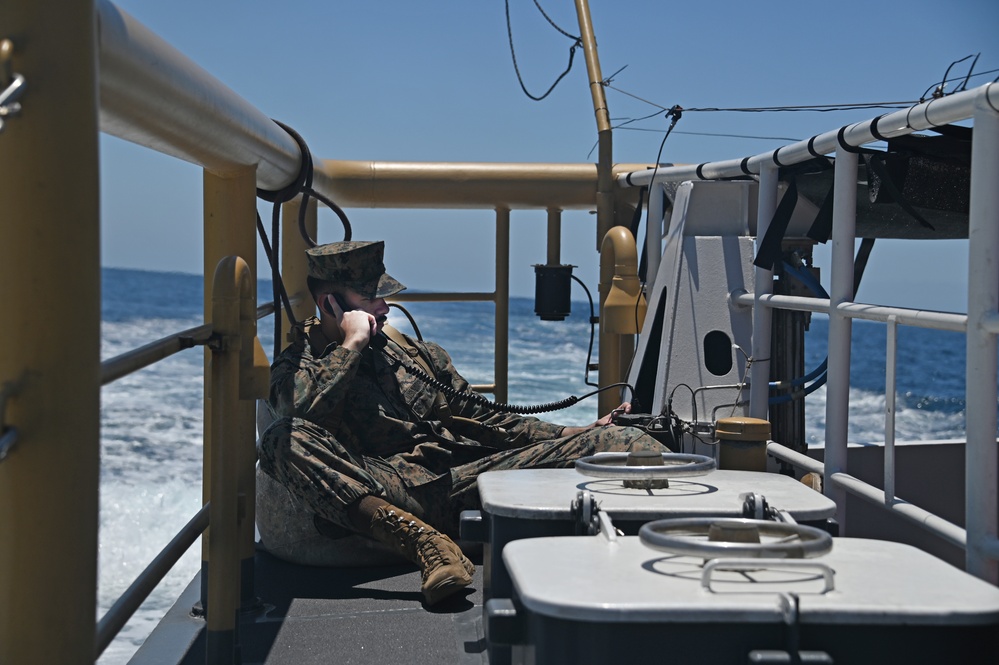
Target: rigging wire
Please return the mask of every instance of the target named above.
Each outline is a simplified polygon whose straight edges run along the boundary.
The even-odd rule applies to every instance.
[[[707,132],[675,131],[679,135],[686,135],[703,136],[725,138],[733,138],[759,140],[796,142],[804,139],[788,137],[734,134]],[[631,131],[639,131],[660,133],[662,129],[658,129],[643,127],[627,127],[622,126],[613,128]]]
[[[541,7],[537,0],[534,0],[534,4],[549,23],[560,33],[575,41],[569,50],[569,61],[565,70],[552,84],[545,93],[539,96],[535,96],[528,91],[521,75],[517,61],[513,40],[509,6],[509,0],[505,0],[506,18],[509,44],[514,67],[520,86],[527,97],[535,101],[540,101],[546,98],[569,72],[572,68],[576,49],[582,45],[581,38],[567,32],[554,23]]]
[[[765,107],[700,107],[684,108],[685,111],[698,112],[752,112],[756,113],[767,112],[825,112],[862,109],[891,108],[907,108],[917,103],[916,101],[885,101],[881,102],[848,103],[817,105],[792,105]],[[602,85],[615,91],[666,111],[667,107],[611,85],[606,80]]]
[[[937,97],[944,96],[942,91],[946,84],[955,81],[962,81],[954,92],[965,90],[970,79],[999,72],[999,68],[973,73],[972,72],[980,54],[972,56],[970,55],[951,63],[941,81],[930,86],[918,100],[910,100],[812,105],[792,105],[765,107],[685,107],[684,110],[690,112],[738,112],[753,113],[776,112],[829,112],[870,109],[903,109],[925,101],[927,95],[932,90],[936,90],[932,96]],[[609,77],[602,82],[605,87],[665,111],[669,108],[625,90],[611,85],[612,77]],[[952,78],[947,78],[953,66],[971,57],[975,57],[966,75]]]

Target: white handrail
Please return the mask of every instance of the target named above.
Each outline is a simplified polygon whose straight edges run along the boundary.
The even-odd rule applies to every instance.
[[[623,187],[648,186],[655,174],[655,182],[681,182],[687,180],[706,180],[744,176],[748,174],[759,174],[763,165],[789,165],[810,160],[817,155],[831,154],[839,149],[839,128],[765,153],[745,158],[706,163],[698,165],[664,166],[618,175],[618,184]],[[890,138],[967,119],[974,114],[976,100],[980,94],[993,109],[999,109],[999,83],[990,83],[976,88],[929,101],[867,121],[851,124],[843,130],[843,139],[851,146],[856,147],[879,140],[872,129],[882,136]]]

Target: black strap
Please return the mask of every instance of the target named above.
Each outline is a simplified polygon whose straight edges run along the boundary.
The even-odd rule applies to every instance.
[[[834,186],[831,186],[825,197],[813,222],[806,234],[806,236],[820,243],[824,243],[828,241],[831,236],[833,214]]]
[[[842,126],[837,133],[837,140],[840,147],[844,150],[852,153],[859,154],[865,151],[861,148],[850,145],[845,139],[845,132],[848,126]]]
[[[875,238],[863,238],[854,263],[854,280],[853,295],[856,296],[870,256],[875,243]]]
[[[878,124],[881,119],[885,117],[886,113],[873,119],[870,124],[869,130],[874,138],[887,143],[889,139],[882,134],[881,133],[878,128]]]
[[[798,199],[796,179],[789,177],[787,190],[776,209],[764,236],[760,243],[760,248],[754,261],[754,265],[767,270],[773,270],[774,266],[782,259],[781,243],[785,234]]]

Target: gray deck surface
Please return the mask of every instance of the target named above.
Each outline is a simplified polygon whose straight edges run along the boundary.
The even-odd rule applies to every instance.
[[[474,585],[431,608],[422,603],[419,572],[412,566],[384,566],[364,568],[323,568],[299,566],[283,562],[265,553],[256,554],[256,595],[263,605],[259,612],[243,616],[240,627],[240,662],[244,665],[283,665],[392,663],[445,665],[488,663],[482,624],[481,565],[477,565]],[[203,665],[205,660],[205,634],[202,630],[182,662],[186,665]]]

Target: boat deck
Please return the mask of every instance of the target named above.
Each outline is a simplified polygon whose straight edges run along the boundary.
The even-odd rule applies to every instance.
[[[420,575],[415,567],[404,565],[346,568],[321,568],[289,564],[261,551],[255,557],[255,594],[262,604],[258,611],[243,613],[239,629],[239,662],[243,665],[305,665],[334,662],[355,664],[401,662],[409,664],[476,664],[488,662],[482,618],[482,577],[481,557],[470,557],[476,564],[475,582],[465,590],[431,608],[424,605],[419,591]],[[185,665],[205,665],[205,621],[190,616],[190,609],[199,597],[200,577],[196,577],[171,611],[129,663],[181,663]],[[186,655],[178,652],[182,645],[189,646]]]

